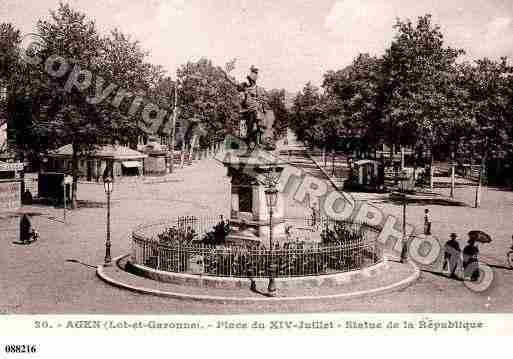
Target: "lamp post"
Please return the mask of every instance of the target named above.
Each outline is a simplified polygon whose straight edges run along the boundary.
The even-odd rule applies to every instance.
[[[105,266],[109,266],[111,263],[111,255],[110,251],[111,247],[110,234],[110,197],[113,190],[113,183],[111,178],[112,177],[108,176],[104,178],[104,189],[107,196],[107,216],[106,239],[106,245],[105,243],[106,249],[104,263]]]
[[[276,287],[274,278],[273,273],[272,258],[273,242],[272,244],[273,236],[273,228],[272,224],[273,214],[273,210],[277,203],[278,195],[278,190],[273,186],[265,190],[266,203],[269,210],[269,246],[270,250],[269,255],[269,278],[268,291],[269,295],[273,296],[276,291]]]
[[[398,177],[399,182],[400,186],[400,190],[402,194],[403,206],[402,232],[402,247],[400,259],[401,263],[406,262],[407,258],[407,251],[406,228],[406,197],[405,188],[409,178],[405,172],[401,172],[401,173]]]

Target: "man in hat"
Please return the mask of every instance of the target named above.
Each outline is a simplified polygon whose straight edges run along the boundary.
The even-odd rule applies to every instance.
[[[239,85],[238,89],[243,95],[241,106],[242,107],[241,111],[242,119],[246,123],[247,137],[249,141],[253,141],[256,146],[262,143],[263,115],[265,111],[263,98],[264,94],[263,90],[257,86],[258,74],[259,70],[255,67],[251,65],[250,72],[247,77],[247,81]]]
[[[451,233],[450,240],[445,243],[444,250],[444,256],[443,269],[441,270],[446,270],[447,266],[449,267],[450,278],[456,278],[455,272],[456,272],[460,259],[461,251],[459,243],[456,238],[457,238],[456,233]]]

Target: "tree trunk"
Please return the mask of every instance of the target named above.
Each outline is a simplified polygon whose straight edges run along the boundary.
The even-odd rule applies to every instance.
[[[334,177],[335,173],[335,152],[336,151],[332,150],[332,172],[331,176]]]
[[[77,200],[78,168],[78,158],[77,147],[78,147],[75,141],[73,141],[72,144],[72,177],[73,179],[72,188],[71,209],[75,209],[77,206]]]
[[[413,182],[415,186],[416,180],[416,176],[418,164],[418,151],[419,147],[415,145],[413,148],[412,155],[413,153]]]
[[[401,171],[403,171],[405,167],[404,154],[404,146],[401,145],[400,149],[401,153]]]
[[[394,164],[393,156],[394,158],[393,150],[393,146],[394,145],[390,144],[389,150],[389,154],[390,164],[392,167],[393,168],[395,167]]]
[[[185,137],[182,141],[181,155],[180,162],[180,168],[182,168],[184,167],[185,155],[186,148],[185,147]]]
[[[481,201],[481,196],[482,184],[483,174],[486,162],[485,163],[486,155],[483,155],[481,162],[479,171],[478,184],[476,188],[475,203],[475,208],[476,208],[480,207]]]
[[[194,135],[191,141],[190,146],[189,160],[189,164],[192,164],[193,155],[194,153],[194,149],[197,139],[197,135]]]
[[[429,176],[429,182],[430,190],[433,190],[434,184],[434,168],[433,164],[434,162],[434,158],[432,148],[432,146],[431,145],[430,152],[430,157]]]
[[[451,161],[450,166],[451,174],[451,180],[450,197],[453,198],[454,198],[455,185],[455,172],[454,155],[454,151],[451,151]]]
[[[177,95],[176,84],[175,87],[175,95],[173,112],[172,121],[172,127],[171,131],[170,146],[169,144],[171,156],[170,161],[169,172],[173,174],[174,166],[174,150],[175,144],[176,130],[177,108]]]

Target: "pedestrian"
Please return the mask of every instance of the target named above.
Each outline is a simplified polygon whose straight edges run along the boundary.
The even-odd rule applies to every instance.
[[[23,215],[20,221],[20,242],[22,243],[26,243],[30,242],[32,230],[31,229],[31,223],[27,215],[28,214],[23,214]]]
[[[463,268],[465,277],[469,277],[473,281],[477,281],[479,277],[479,273],[478,260],[479,250],[474,239],[468,239],[468,243],[463,250]]]
[[[455,274],[458,267],[460,261],[461,251],[459,243],[456,238],[457,238],[456,233],[451,233],[450,238],[445,244],[444,249],[444,259],[442,271],[446,271],[447,266],[450,274],[450,278],[457,278]]]
[[[424,234],[427,235],[431,235],[431,222],[432,224],[430,213],[429,214],[429,209],[425,209],[424,222]]]

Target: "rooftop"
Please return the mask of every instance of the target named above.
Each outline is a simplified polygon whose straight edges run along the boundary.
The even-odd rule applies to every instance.
[[[95,152],[91,154],[92,157],[101,158],[118,159],[122,160],[127,159],[141,159],[147,157],[146,155],[142,153],[125,146],[106,145],[102,146],[98,146]],[[72,157],[72,145],[68,144],[50,153],[50,157]]]

